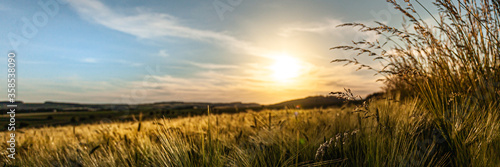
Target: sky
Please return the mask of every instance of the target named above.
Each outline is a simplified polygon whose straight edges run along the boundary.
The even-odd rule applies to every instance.
[[[206,0],[202,1],[148,0],[141,1],[127,0],[120,1],[102,0],[6,0],[0,2],[0,51],[6,55],[10,50],[17,54],[17,99],[26,102],[42,102],[47,101],[93,103],[127,103],[134,104],[167,101],[226,102],[255,102],[263,104],[270,104],[292,99],[325,94],[349,88],[356,94],[364,96],[381,90],[383,83],[375,81],[382,76],[374,76],[373,71],[356,71],[356,66],[345,66],[339,63],[330,63],[332,59],[354,58],[356,53],[328,49],[335,46],[348,44],[353,40],[375,40],[381,37],[371,33],[364,33],[352,28],[336,28],[341,23],[358,22],[374,25],[374,20],[393,25],[400,25],[402,15],[398,13],[384,0],[320,0],[306,1],[300,0],[278,1],[250,0]],[[378,65],[372,58],[360,58],[365,64]],[[7,72],[0,75],[0,82],[7,83]],[[0,93],[7,95],[6,89],[2,89]],[[7,96],[1,96],[0,100],[7,100]],[[0,65],[8,66],[5,60]]]

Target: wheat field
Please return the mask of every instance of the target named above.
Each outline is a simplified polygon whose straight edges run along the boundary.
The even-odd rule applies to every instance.
[[[377,21],[373,26],[357,23],[348,23],[340,25],[356,28],[363,32],[374,32],[382,36],[381,40],[371,41],[355,41],[350,45],[333,47],[332,50],[347,50],[381,61],[383,66],[379,68],[364,64],[356,59],[336,59],[332,61],[357,65],[361,69],[367,69],[384,76],[385,90],[383,97],[366,101],[361,105],[347,104],[338,108],[294,109],[248,111],[232,114],[213,114],[208,109],[204,115],[179,118],[166,118],[144,121],[140,117],[131,122],[105,122],[96,124],[73,126],[49,127],[37,129],[23,129],[18,131],[16,160],[7,159],[6,151],[1,151],[0,165],[5,166],[213,166],[417,166],[500,166],[500,35],[500,2],[495,0],[467,0],[463,1],[435,0],[435,6],[440,15],[434,15],[417,1],[389,1],[406,19],[402,27],[392,27]],[[349,100],[357,100],[349,89],[331,94]],[[8,140],[8,133],[0,131],[1,139]],[[422,14],[429,14],[432,22],[425,21]],[[0,150],[7,150],[6,145],[0,145]]]
[[[454,137],[465,140],[462,152],[453,154],[443,136],[430,118],[421,109],[416,100],[400,102],[386,99],[374,101],[357,109],[351,106],[333,109],[316,109],[304,110],[300,109],[266,110],[258,112],[250,111],[234,114],[208,115],[173,119],[164,118],[152,121],[118,122],[76,126],[50,127],[39,129],[23,129],[18,139],[18,159],[12,161],[6,157],[1,160],[6,164],[17,166],[444,166],[453,162],[457,156],[466,157],[469,163],[479,166],[488,166],[500,163],[499,135],[500,123],[497,111],[486,114],[473,120],[458,123],[452,128]],[[7,133],[2,133],[2,138],[8,139]]]

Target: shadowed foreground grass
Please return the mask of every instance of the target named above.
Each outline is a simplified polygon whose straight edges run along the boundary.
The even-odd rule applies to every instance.
[[[459,159],[478,166],[488,166],[500,163],[500,145],[498,111],[481,112],[479,108],[477,113],[484,113],[456,123],[450,130],[454,137],[463,140],[462,152],[458,153],[450,149],[447,142],[433,122],[425,113],[416,100],[401,102],[395,102],[391,100],[380,100],[371,103],[364,108],[354,110],[350,106],[344,109],[280,110],[272,110],[256,112],[251,111],[232,115],[226,114],[173,119],[161,119],[153,121],[140,121],[128,123],[106,123],[91,125],[56,127],[50,127],[39,129],[21,129],[22,133],[18,131],[16,160],[12,161],[6,158],[6,145],[1,145],[2,164],[22,166],[243,166],[397,166],[440,166],[447,165]],[[1,133],[3,140],[7,140],[7,133]]]

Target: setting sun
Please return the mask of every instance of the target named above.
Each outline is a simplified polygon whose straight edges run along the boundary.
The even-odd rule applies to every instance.
[[[272,77],[273,79],[281,81],[291,79],[299,76],[300,71],[301,67],[300,62],[295,58],[294,58],[287,54],[281,54],[275,56],[274,59],[275,63],[270,66],[270,70],[272,71]]]

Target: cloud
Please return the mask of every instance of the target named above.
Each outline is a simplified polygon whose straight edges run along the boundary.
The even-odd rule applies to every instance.
[[[346,67],[322,67],[312,66],[305,68],[305,70],[300,76],[285,82],[280,82],[273,79],[270,70],[262,67],[262,64],[246,65],[242,67],[236,67],[229,65],[224,65],[189,62],[192,64],[208,69],[221,69],[233,71],[233,68],[241,68],[240,72],[234,74],[223,72],[209,70],[205,70],[194,73],[192,77],[159,74],[155,75],[146,83],[143,81],[133,81],[128,84],[133,86],[128,90],[135,89],[139,89],[147,94],[143,101],[173,100],[190,101],[225,102],[232,101],[255,102],[264,104],[268,104],[296,98],[302,98],[308,95],[325,95],[332,91],[341,91],[343,87],[353,89],[355,94],[363,96],[379,90],[381,83],[374,83],[376,77],[371,78],[364,76],[351,75],[352,73],[343,72]]]
[[[212,43],[224,46],[226,48],[230,48],[239,52],[243,51],[248,54],[258,56],[262,56],[262,49],[255,47],[249,43],[238,39],[232,36],[223,33],[206,30],[197,29],[182,25],[176,17],[163,13],[154,13],[144,10],[137,10],[133,15],[119,13],[113,10],[98,0],[88,0],[84,1],[78,0],[68,0],[69,4],[77,11],[80,16],[91,21],[117,31],[123,32],[140,38],[153,39],[164,37],[176,37],[200,41]]]
[[[213,70],[201,70],[190,76],[178,76],[161,73],[158,68],[149,70],[145,67],[148,72],[142,79],[133,81],[117,79],[111,79],[103,81],[91,81],[77,75],[64,78],[59,78],[57,84],[48,79],[27,79],[27,83],[36,81],[36,85],[27,85],[22,92],[29,92],[29,96],[21,92],[20,96],[26,101],[30,102],[44,100],[90,103],[127,103],[134,104],[176,100],[181,101],[224,102],[238,101],[247,102],[255,102],[263,104],[269,104],[310,95],[325,95],[332,91],[342,91],[343,87],[352,89],[356,95],[366,96],[365,95],[379,90],[381,83],[373,83],[376,79],[365,76],[355,75],[346,71],[354,70],[340,66],[323,67],[309,64],[299,76],[287,82],[276,82],[272,77],[272,71],[261,64],[249,64],[241,66],[218,64],[187,62],[189,64],[205,69],[217,69]],[[124,63],[134,63],[124,61]],[[225,70],[223,72],[216,70]]]
[[[189,61],[187,63],[191,65],[195,66],[199,68],[207,69],[211,70],[224,69],[234,69],[239,67],[235,65],[229,65],[217,64],[205,63],[201,63]]]
[[[380,37],[374,32],[359,32],[357,28],[355,30],[351,27],[337,27],[337,26],[347,22],[335,19],[327,19],[326,21],[320,22],[315,22],[301,23],[290,26],[283,29],[278,35],[285,37],[290,37],[299,33],[309,33],[325,35],[326,34],[332,34],[336,36],[355,36],[356,40],[363,40],[361,38],[365,39],[369,41],[374,41]],[[360,23],[363,23],[367,25],[371,25],[370,23],[361,21]]]
[[[97,62],[106,63],[116,63],[124,65],[134,67],[140,66],[144,65],[142,63],[127,61],[129,60],[117,59],[105,59],[88,58],[84,58],[79,60],[79,61],[85,63],[99,63]]]
[[[27,78],[26,82],[38,83],[36,84],[28,84],[22,88],[25,91],[20,91],[19,94],[23,101],[30,102],[57,101],[92,103],[106,103],[113,102],[114,99],[118,99],[125,93],[124,87],[130,87],[127,82],[123,81],[109,80],[111,81],[90,81],[87,79],[75,75],[70,77],[58,78],[58,82],[48,79],[31,79]]]
[[[159,51],[157,55],[161,57],[168,57],[169,55],[166,50],[163,49]]]
[[[133,62],[125,60],[121,60],[121,59],[119,60],[114,60],[114,62],[129,66],[134,67],[142,66],[143,64],[141,63]]]
[[[335,27],[343,23],[339,20],[330,19],[325,22],[319,23],[300,23],[300,24],[284,28],[280,33],[279,35],[287,37],[293,34],[294,33],[300,32],[319,33],[329,33],[334,32],[339,30]]]
[[[88,63],[97,63],[97,59],[93,58],[85,58],[81,60],[81,62]]]
[[[285,83],[275,82],[266,64],[253,62],[248,62],[254,64],[232,65],[187,61],[183,63],[199,68],[189,75],[178,76],[161,73],[143,77],[148,79],[136,81],[120,81],[124,86],[114,86],[115,90],[97,90],[85,89],[86,93],[109,102],[116,98],[135,99],[122,101],[119,103],[139,103],[174,100],[187,101],[199,101],[220,102],[235,101],[267,103],[272,103],[302,97],[313,94],[324,94],[342,87],[353,88],[353,84],[363,86],[357,87],[361,94],[372,92],[380,85],[372,84],[375,79],[369,80],[363,76],[354,76],[350,73],[342,72],[350,70],[345,69],[317,66],[310,64],[304,65],[305,69],[301,71],[301,75],[292,81]],[[132,35],[138,38],[155,40],[173,37],[208,43],[221,46],[226,49],[240,53],[265,57],[270,57],[269,52],[248,42],[225,33],[199,29],[183,25],[181,19],[165,13],[155,13],[145,10],[137,10],[124,13],[114,10],[98,0],[68,0],[70,4],[81,17],[95,23],[117,31]],[[288,37],[298,33],[317,34],[325,34],[332,33],[337,37],[343,37],[347,31],[351,36],[356,30],[335,28],[342,21],[331,19],[322,22],[302,23],[293,25],[283,29],[280,35]],[[143,64],[122,60],[114,60],[115,63],[120,63],[132,66],[139,66]],[[72,94],[67,96],[79,101],[80,92],[66,91]],[[162,50],[157,51],[156,56],[165,57],[169,55],[167,50]],[[72,89],[77,89],[80,85],[75,85]],[[98,86],[98,83],[89,85]],[[266,40],[271,37],[265,36]]]

